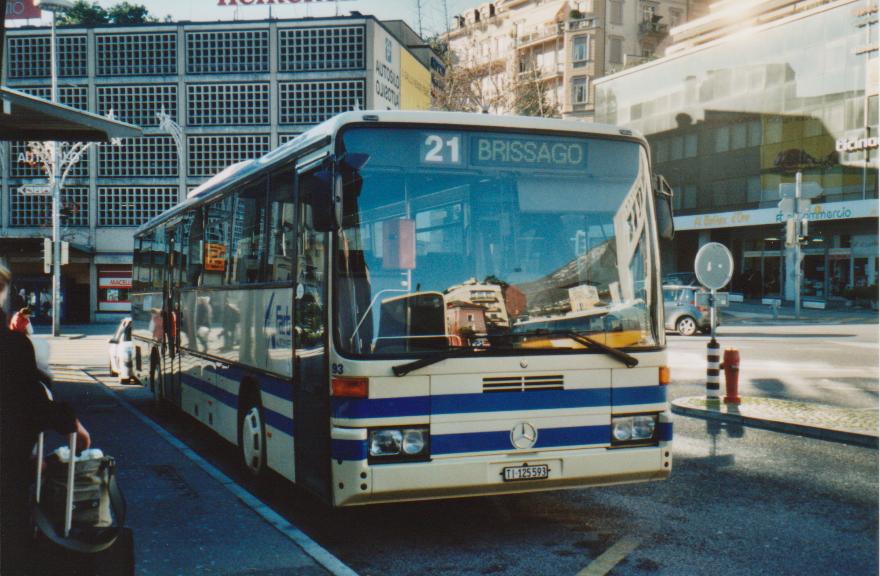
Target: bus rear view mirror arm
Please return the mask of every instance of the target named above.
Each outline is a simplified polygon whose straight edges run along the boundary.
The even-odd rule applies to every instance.
[[[674,192],[666,180],[662,175],[656,175],[654,188],[656,215],[656,220],[658,235],[661,240],[673,240],[675,231],[674,226],[674,217],[672,201]]]

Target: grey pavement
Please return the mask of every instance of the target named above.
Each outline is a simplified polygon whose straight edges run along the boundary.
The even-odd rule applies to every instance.
[[[671,404],[674,413],[708,419],[712,419],[820,439],[877,448],[878,444],[878,411],[875,407],[859,408],[839,408],[820,404],[762,397],[741,396],[741,404],[727,404],[722,401],[710,401],[704,396],[676,398]]]
[[[776,324],[839,324],[878,323],[878,310],[856,307],[834,307],[823,310],[807,308],[802,308],[799,319],[796,315],[794,307],[791,303],[784,303],[774,314],[773,307],[754,301],[740,303],[732,303],[727,307],[723,308],[721,313],[722,325]]]
[[[55,397],[72,403],[81,420],[90,432],[94,446],[115,457],[118,464],[120,485],[128,504],[127,525],[133,529],[135,537],[136,573],[140,575],[246,575],[275,576],[295,574],[324,575],[331,573],[305,552],[303,548],[254,509],[252,497],[233,492],[222,475],[212,474],[174,445],[125,407],[115,395],[81,369],[55,366]],[[61,438],[53,434],[47,440],[48,450],[64,443]]]

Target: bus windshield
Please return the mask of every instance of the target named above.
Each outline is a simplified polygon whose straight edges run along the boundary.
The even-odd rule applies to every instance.
[[[342,183],[342,218],[335,251],[335,344],[345,354],[378,357],[463,348],[484,349],[497,353],[505,349],[584,349],[583,343],[567,334],[583,334],[614,348],[646,348],[658,345],[659,336],[655,306],[656,246],[651,228],[649,166],[643,146],[631,141],[540,133],[455,129],[360,127],[347,128],[340,136],[337,149]]]

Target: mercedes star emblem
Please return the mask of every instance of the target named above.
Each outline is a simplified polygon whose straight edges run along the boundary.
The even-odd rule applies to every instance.
[[[538,434],[536,429],[531,424],[524,422],[516,424],[511,431],[511,442],[514,447],[518,449],[525,449],[532,448],[536,443]]]

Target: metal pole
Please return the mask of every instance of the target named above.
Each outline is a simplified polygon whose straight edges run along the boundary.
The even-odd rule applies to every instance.
[[[52,298],[52,335],[58,337],[60,332],[61,269],[60,198],[61,193],[60,186],[60,143],[56,141],[53,145],[52,158],[52,235],[53,243]],[[55,12],[52,11],[52,18],[50,39],[51,91],[52,103],[58,103],[57,57],[56,50]]]
[[[714,289],[710,291],[709,301],[710,307],[710,330],[711,337],[707,347],[707,363],[706,392],[707,400],[712,401],[720,401],[720,344],[716,341],[715,336],[716,322],[715,315],[716,292]]]
[[[795,313],[796,319],[800,319],[801,305],[801,250],[800,245],[801,223],[800,202],[802,191],[802,172],[798,171],[796,174],[795,193],[795,252],[794,256],[795,264]]]

